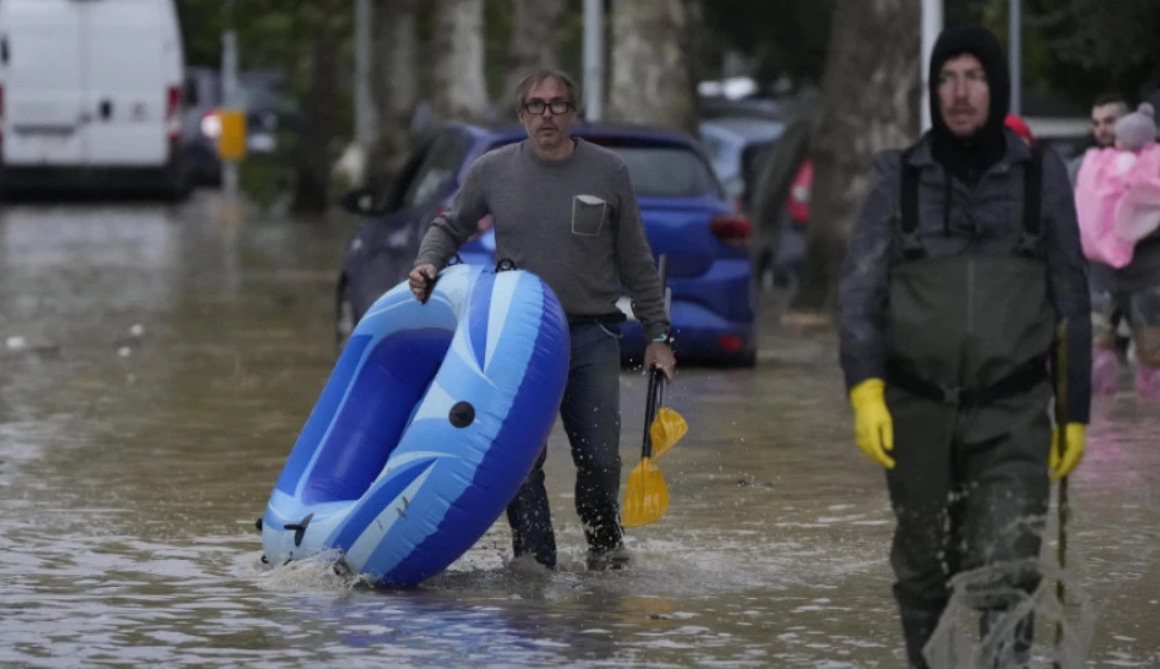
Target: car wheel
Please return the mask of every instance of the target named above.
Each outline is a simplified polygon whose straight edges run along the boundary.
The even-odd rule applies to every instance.
[[[357,319],[349,288],[345,283],[339,293],[339,298],[336,308],[336,322],[335,326],[336,340],[336,353],[341,354],[357,323]]]
[[[732,364],[737,367],[747,368],[751,368],[755,366],[757,361],[756,348],[744,352],[732,361]]]
[[[726,365],[731,367],[746,368],[751,368],[755,366],[757,361],[757,346],[755,340],[751,340],[745,348],[736,354],[732,356],[726,361]]]

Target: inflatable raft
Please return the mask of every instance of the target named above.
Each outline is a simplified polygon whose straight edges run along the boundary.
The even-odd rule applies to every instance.
[[[567,321],[555,295],[538,277],[522,270],[494,271],[480,266],[456,265],[442,272],[426,305],[417,301],[404,282],[381,297],[359,322],[288,458],[260,522],[266,561],[274,565],[335,550],[350,569],[386,586],[410,587],[442,570],[471,547],[500,516],[530,470],[550,432],[561,401],[570,353]]]

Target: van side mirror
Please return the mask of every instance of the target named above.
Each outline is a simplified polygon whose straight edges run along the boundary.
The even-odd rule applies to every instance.
[[[370,188],[358,188],[347,192],[341,199],[340,203],[343,209],[354,214],[367,216],[386,213],[379,204],[379,200],[376,194]]]

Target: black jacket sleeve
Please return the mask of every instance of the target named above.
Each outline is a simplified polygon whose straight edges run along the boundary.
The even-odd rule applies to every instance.
[[[1055,309],[1058,322],[1065,323],[1066,377],[1067,409],[1066,418],[1068,422],[1087,423],[1090,416],[1092,334],[1087,262],[1082,250],[1072,189],[1065,164],[1053,150],[1048,149],[1043,152],[1043,209],[1045,225],[1044,236],[1049,277],[1049,296]]]
[[[839,318],[840,358],[847,390],[869,378],[884,378],[886,365],[886,351],[884,334],[887,312],[891,241],[894,235],[893,224],[898,209],[901,167],[901,154],[897,150],[877,154],[874,161],[871,189],[852,232],[839,283]]]

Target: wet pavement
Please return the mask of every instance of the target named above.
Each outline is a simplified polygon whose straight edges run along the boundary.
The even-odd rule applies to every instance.
[[[411,592],[375,591],[338,576],[324,564],[305,562],[272,571],[263,568],[255,521],[333,364],[333,279],[350,221],[322,224],[275,220],[227,207],[209,193],[179,207],[102,204],[11,206],[0,209],[0,662],[4,666],[160,665],[228,666],[895,667],[903,660],[886,559],[892,523],[882,474],[854,448],[831,329],[796,317],[778,325],[768,303],[756,370],[684,369],[668,395],[690,424],[690,434],[659,462],[671,489],[672,507],[660,523],[630,532],[634,568],[609,574],[584,572],[582,534],[572,507],[572,467],[558,427],[546,467],[563,568],[554,574],[507,562],[509,535],[502,521],[450,569]],[[1093,617],[1086,666],[1160,666],[1160,498],[1160,405],[1141,403],[1128,392],[1097,404],[1086,460],[1070,483],[1073,522],[1068,526],[1071,617]],[[638,454],[646,384],[639,372],[622,374],[625,476]],[[1045,558],[1052,562],[1059,530],[1053,512]]]

